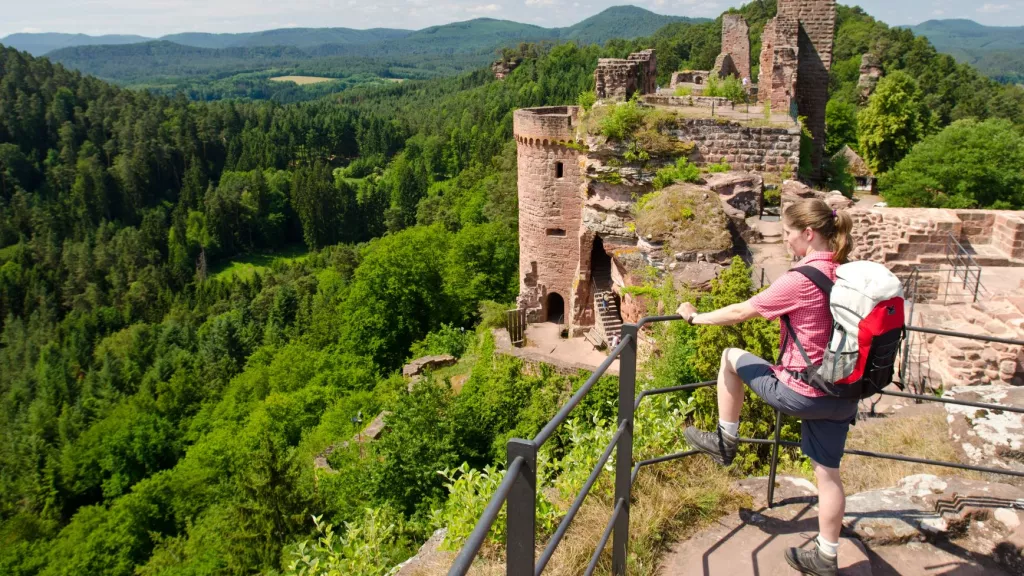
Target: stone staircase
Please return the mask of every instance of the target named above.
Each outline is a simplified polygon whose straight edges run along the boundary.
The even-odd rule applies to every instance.
[[[612,288],[610,261],[602,259],[595,259],[592,275],[594,282],[593,304],[595,313],[595,325],[606,343],[610,344],[613,338],[620,336],[622,323],[619,305]]]

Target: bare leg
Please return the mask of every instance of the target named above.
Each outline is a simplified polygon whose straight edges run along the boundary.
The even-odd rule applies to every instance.
[[[822,538],[830,542],[838,542],[842,525],[842,521],[845,511],[846,500],[839,469],[826,467],[813,461],[819,494],[819,532]]]
[[[739,422],[741,410],[744,399],[744,384],[738,375],[735,366],[740,357],[749,352],[734,348],[728,348],[723,351],[717,384],[718,403],[720,419],[725,422]]]

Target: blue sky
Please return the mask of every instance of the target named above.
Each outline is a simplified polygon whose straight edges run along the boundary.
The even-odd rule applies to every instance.
[[[552,27],[571,24],[611,6],[626,3],[621,0],[223,0],[1,0],[3,17],[0,21],[0,37],[16,32],[68,32],[94,34],[120,33],[153,36],[185,31],[240,32],[293,26],[366,28],[383,27],[417,29],[433,25],[484,17],[513,20]],[[966,2],[955,0],[864,0],[858,3],[870,14],[892,25],[917,23],[933,18],[969,18],[987,25],[1006,26],[1024,26],[1024,0],[1001,0]],[[714,17],[730,6],[740,6],[742,2],[723,0],[645,0],[632,3],[662,14]]]

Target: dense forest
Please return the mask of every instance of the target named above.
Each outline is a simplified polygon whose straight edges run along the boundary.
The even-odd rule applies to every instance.
[[[669,24],[650,38],[579,47],[573,44],[529,48],[521,66],[502,82],[483,69],[448,78],[355,88],[311,103],[208,101],[123,89],[11,49],[0,50],[0,431],[0,574],[231,574],[289,572],[295,545],[315,532],[313,514],[350,541],[373,541],[372,550],[352,545],[346,573],[377,575],[408,556],[438,526],[470,523],[479,510],[449,503],[444,471],[501,464],[505,438],[532,435],[580,380],[549,374],[527,376],[515,361],[495,356],[485,330],[514,299],[518,288],[517,197],[512,112],[521,107],[571,103],[591,88],[596,59],[656,47],[662,84],[674,68],[710,68],[719,49],[720,22]],[[856,143],[882,171],[931,179],[932,163],[914,161],[914,154],[955,154],[968,140],[948,131],[996,130],[1019,137],[1024,119],[1024,95],[944,56],[908,31],[889,28],[853,8],[840,11],[829,118],[829,148]],[[654,375],[673,381],[704,378],[724,344],[768,352],[778,333],[754,323],[742,332],[680,331]],[[572,453],[598,444],[615,383],[606,383],[581,411],[581,420],[552,443],[550,459],[567,491],[579,479]],[[441,351],[462,357],[468,379],[458,394],[440,377],[409,389],[396,370],[412,356]],[[861,52],[871,50],[882,58],[888,77],[869,102],[858,102],[855,85]],[[708,308],[750,296],[749,280],[740,265],[700,304]],[[378,443],[340,446],[382,409],[391,412],[389,432]],[[248,257],[284,252],[302,256],[275,261],[251,275],[216,273]],[[775,4],[757,1],[743,8],[756,41]],[[896,112],[915,118],[910,134],[889,130]],[[1015,203],[1009,196],[977,197],[957,187],[962,201]],[[328,473],[312,461],[332,445]],[[379,523],[391,526],[386,537],[371,531]],[[759,466],[753,451],[744,465]]]

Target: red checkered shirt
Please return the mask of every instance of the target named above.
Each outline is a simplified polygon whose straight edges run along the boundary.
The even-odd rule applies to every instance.
[[[827,297],[807,278],[800,273],[789,271],[770,285],[768,289],[753,297],[749,302],[764,317],[773,320],[787,314],[793,329],[811,361],[816,364],[821,361],[832,331],[832,318]],[[795,378],[790,371],[798,372],[806,368],[806,363],[792,338],[786,338],[786,326],[780,325],[780,346],[786,342],[779,365],[771,366],[779,380],[796,392],[807,397],[820,397],[826,394]],[[814,252],[801,260],[796,266],[809,265],[825,273],[831,280],[835,281],[838,264],[834,262],[832,252]]]

